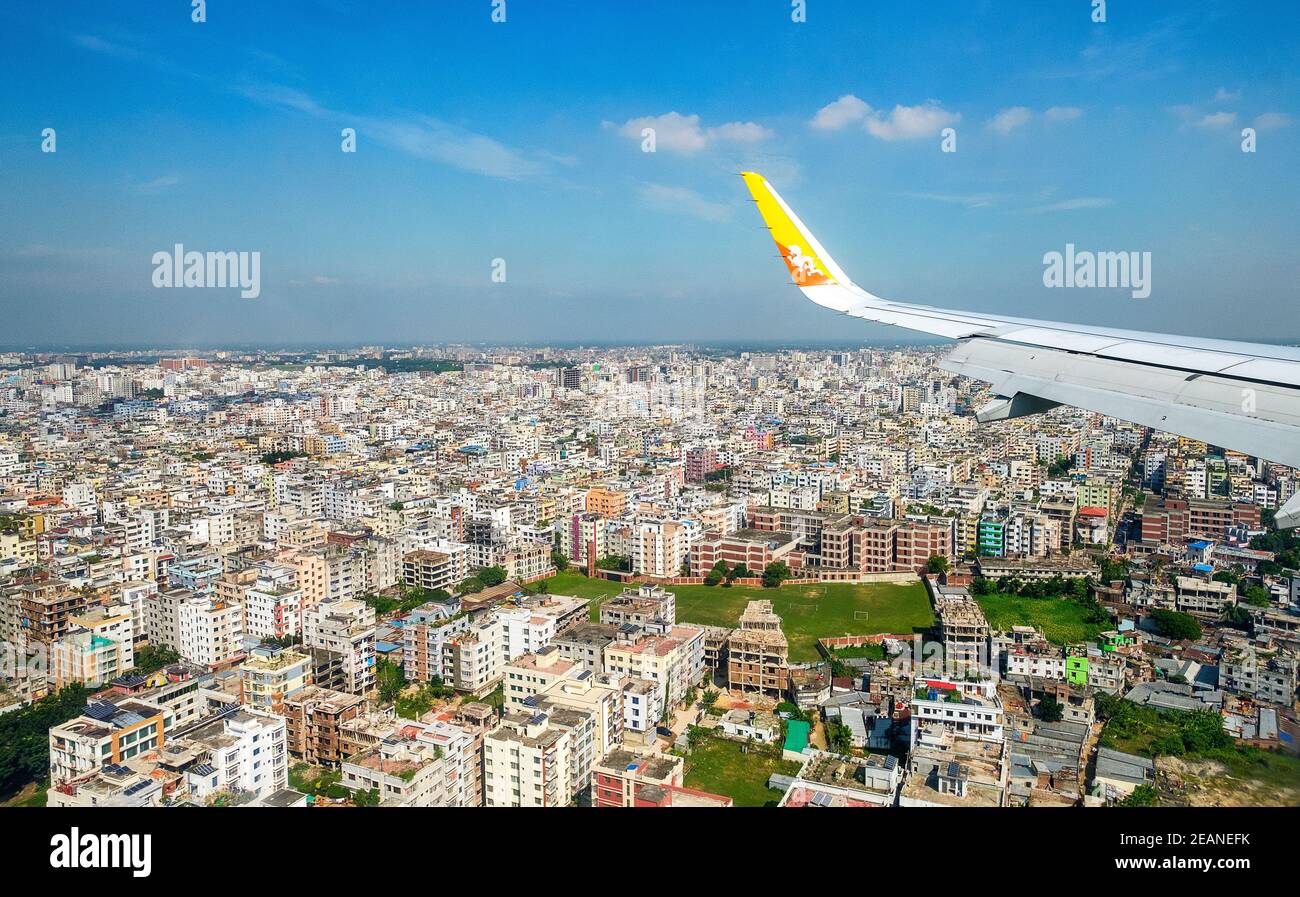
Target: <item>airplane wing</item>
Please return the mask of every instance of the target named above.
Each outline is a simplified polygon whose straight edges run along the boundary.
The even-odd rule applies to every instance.
[[[1300,349],[1251,343],[1105,328],[961,311],[885,300],[855,285],[769,183],[758,173],[744,172],[742,176],[796,284],[811,301],[844,314],[957,340],[959,345],[939,364],[942,369],[990,383],[999,399],[977,412],[981,422],[1009,419],[1066,404],[1213,444],[1293,467],[1300,467]],[[1300,497],[1297,493],[1277,514],[1277,525],[1290,528],[1300,523]]]

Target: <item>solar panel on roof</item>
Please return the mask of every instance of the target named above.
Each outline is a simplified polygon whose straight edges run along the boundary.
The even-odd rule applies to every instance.
[[[100,721],[109,721],[118,711],[118,707],[110,702],[106,701],[99,701],[88,705],[85,712],[89,716]]]

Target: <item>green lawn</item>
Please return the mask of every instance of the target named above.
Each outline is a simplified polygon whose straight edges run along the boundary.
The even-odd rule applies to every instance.
[[[1039,629],[1050,642],[1063,645],[1094,640],[1109,627],[1086,622],[1087,609],[1071,600],[1062,598],[1027,598],[1022,596],[1001,593],[992,595],[975,596],[975,600],[983,611],[991,628],[997,630],[1009,630],[1016,625],[1028,625]]]
[[[782,759],[778,748],[752,746],[747,754],[742,752],[743,743],[717,737],[704,737],[687,757],[684,783],[686,787],[731,797],[737,807],[759,807],[776,804],[782,796],[782,791],[767,788],[768,778],[775,773],[794,775],[800,769],[801,763]]]
[[[814,642],[822,637],[884,633],[908,635],[933,624],[933,612],[923,583],[836,583],[805,585],[787,585],[779,588],[676,585],[667,587],[676,595],[679,622],[734,627],[749,600],[764,599],[772,601],[776,613],[782,617],[784,630],[790,644],[790,659],[796,663],[821,659]],[[566,572],[547,580],[548,592],[590,598],[611,597],[622,591],[618,583],[599,579],[589,579],[580,573]],[[593,600],[590,618],[598,620],[598,602]],[[867,619],[856,619],[855,611],[867,611]]]

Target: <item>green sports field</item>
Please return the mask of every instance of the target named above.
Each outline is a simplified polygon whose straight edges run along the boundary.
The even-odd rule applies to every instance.
[[[1087,610],[1082,605],[1064,598],[1030,598],[1012,594],[998,593],[990,595],[975,596],[975,600],[983,611],[991,629],[1009,631],[1014,625],[1028,625],[1037,628],[1051,642],[1063,645],[1095,640],[1108,626],[1086,622]]]
[[[775,612],[783,618],[783,628],[790,644],[790,659],[798,663],[820,659],[814,642],[820,637],[889,633],[906,635],[932,626],[933,614],[923,583],[836,583],[805,585],[787,585],[780,588],[675,585],[666,587],[676,594],[679,622],[734,627],[748,600],[772,600]],[[590,579],[577,572],[565,572],[546,581],[549,592],[595,599],[617,595],[621,590],[619,583],[598,579]],[[598,619],[598,601],[592,600],[591,619]],[[866,619],[860,619],[855,612],[866,612]]]

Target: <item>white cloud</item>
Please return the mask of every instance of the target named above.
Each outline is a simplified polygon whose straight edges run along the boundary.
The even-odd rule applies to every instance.
[[[1287,113],[1275,112],[1265,112],[1255,118],[1253,124],[1259,130],[1268,130],[1285,127],[1291,124],[1292,120],[1291,116]]]
[[[1027,211],[1034,212],[1067,211],[1075,210],[1105,208],[1114,204],[1114,200],[1107,197],[1081,197],[1032,208]]]
[[[1064,106],[1054,106],[1047,109],[1044,114],[1045,119],[1050,122],[1062,122],[1076,120],[1083,116],[1083,111],[1080,107]]]
[[[1210,129],[1218,129],[1230,127],[1236,122],[1237,116],[1235,112],[1223,111],[1211,113],[1204,113],[1194,105],[1178,105],[1171,108],[1171,112],[1183,121],[1186,126]]]
[[[179,175],[175,174],[168,174],[153,179],[149,181],[134,185],[133,189],[137,192],[148,194],[160,192],[170,187],[175,186],[181,183],[181,179]]]
[[[1220,112],[1206,114],[1193,123],[1198,127],[1213,129],[1223,128],[1232,126],[1236,122],[1237,116],[1235,112],[1220,111]]]
[[[772,131],[754,122],[732,122],[709,129],[708,134],[711,140],[748,144],[757,143],[772,136]]]
[[[644,184],[639,188],[638,193],[641,203],[648,208],[669,213],[681,214],[707,221],[720,221],[728,219],[731,215],[731,208],[724,204],[707,200],[694,191],[684,187],[670,186],[655,184]]]
[[[821,130],[839,130],[849,124],[861,121],[872,111],[872,107],[864,101],[852,94],[847,94],[820,109],[809,123],[811,127]]]
[[[361,134],[372,135],[378,142],[418,158],[439,162],[461,170],[507,180],[521,180],[539,176],[547,170],[545,164],[484,135],[472,132],[427,116],[416,116],[406,119],[358,119],[358,129]]]
[[[988,121],[987,126],[992,130],[1004,135],[1027,124],[1032,118],[1032,111],[1023,105],[1002,109]]]
[[[429,116],[411,115],[380,118],[352,115],[327,108],[302,91],[276,84],[261,84],[238,88],[239,93],[260,103],[286,108],[318,117],[335,119],[357,129],[362,139],[373,139],[383,145],[415,157],[441,163],[464,171],[507,180],[522,180],[547,174],[550,159],[541,153],[529,154],[505,145],[494,139]]]
[[[643,116],[630,119],[620,126],[610,122],[603,122],[605,128],[614,128],[620,136],[637,141],[645,140],[644,130],[653,129],[656,149],[683,154],[693,154],[718,143],[754,144],[772,136],[771,130],[753,122],[731,122],[712,127],[702,127],[700,115],[683,115],[673,111],[659,116]]]
[[[1213,101],[1216,103],[1235,102],[1241,98],[1242,94],[1240,90],[1234,91],[1230,91],[1223,87],[1219,87],[1215,94]]]
[[[914,139],[933,136],[943,128],[960,120],[960,114],[946,111],[933,99],[924,104],[913,106],[896,105],[886,117],[875,111],[865,121],[866,130],[876,138],[887,141]]]
[[[922,193],[905,193],[900,195],[913,199],[958,205],[970,208],[982,208],[991,206],[1003,199],[999,194],[991,193],[958,194],[936,193],[920,192]]]

